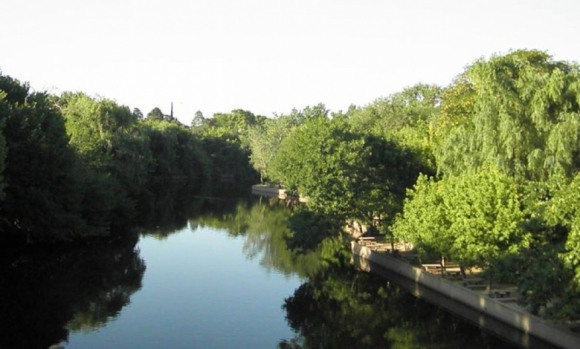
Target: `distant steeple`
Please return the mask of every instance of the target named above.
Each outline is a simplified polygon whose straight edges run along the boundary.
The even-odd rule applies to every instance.
[[[173,119],[173,102],[171,102],[171,103],[170,118]]]

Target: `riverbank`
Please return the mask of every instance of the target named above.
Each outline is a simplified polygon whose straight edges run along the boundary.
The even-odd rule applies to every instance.
[[[273,197],[277,198],[281,200],[286,200],[292,202],[305,203],[309,200],[305,197],[293,195],[288,194],[285,189],[280,188],[276,186],[272,186],[264,184],[257,184],[252,186],[252,195],[255,195],[269,197]]]
[[[486,328],[498,335],[526,348],[541,347],[575,348],[580,346],[580,336],[569,329],[558,326],[533,315],[517,305],[484,294],[411,265],[401,258],[396,257],[397,253],[376,251],[360,243],[353,241],[351,247],[354,256],[359,257],[359,266],[363,270],[381,273],[381,268],[386,272],[398,276],[412,293],[419,297],[425,297],[452,311],[462,310],[460,315],[469,314],[468,319],[482,327]]]

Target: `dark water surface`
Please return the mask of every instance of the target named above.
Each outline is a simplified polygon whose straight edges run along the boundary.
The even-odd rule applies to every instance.
[[[296,252],[286,248],[288,209],[272,201],[237,201],[200,200],[183,212],[186,217],[159,220],[165,223],[143,230],[140,237],[114,243],[96,243],[71,250],[54,250],[25,255],[0,269],[0,296],[2,300],[0,307],[0,348],[47,348],[56,342],[67,348],[446,348],[498,348],[510,346],[467,322],[413,296],[394,283],[373,274],[356,271],[348,262],[348,252],[339,241],[325,241],[317,250]]]

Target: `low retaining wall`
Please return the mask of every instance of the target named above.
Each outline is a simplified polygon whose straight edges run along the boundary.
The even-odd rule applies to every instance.
[[[255,195],[270,197],[275,197],[279,199],[286,200],[296,201],[301,203],[305,203],[309,200],[304,197],[297,197],[292,195],[288,195],[285,189],[270,186],[261,184],[252,185],[252,194]]]
[[[353,254],[372,262],[388,270],[413,281],[416,285],[420,285],[433,290],[455,302],[461,303],[476,310],[482,315],[496,319],[524,333],[561,348],[580,348],[580,337],[568,330],[561,329],[539,318],[517,308],[485,296],[455,284],[441,277],[437,277],[396,258],[374,252],[370,249],[353,241],[351,246]],[[415,294],[421,297],[421,293],[417,288]],[[525,346],[530,346],[525,343],[519,343]]]

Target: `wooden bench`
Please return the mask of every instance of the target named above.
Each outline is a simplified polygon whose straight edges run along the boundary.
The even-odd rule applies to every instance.
[[[440,264],[422,264],[423,267],[428,269],[431,268],[436,269],[440,269],[442,268]]]
[[[442,266],[439,264],[422,264],[422,268],[426,271],[433,274],[441,274],[443,269],[442,270]]]
[[[453,278],[458,278],[462,277],[461,269],[459,265],[454,263],[448,263],[450,264],[446,264],[445,269],[444,267],[445,276]]]
[[[372,245],[376,243],[376,241],[375,237],[359,237],[358,240],[359,244],[364,245],[362,246]]]

